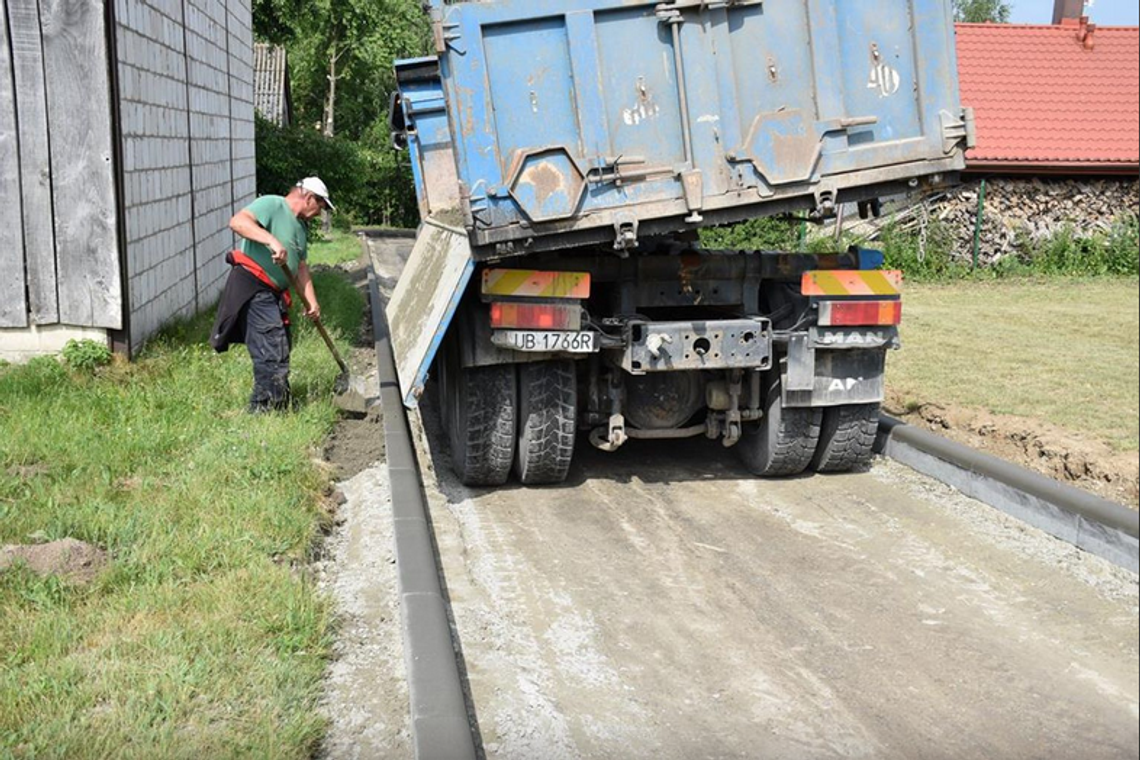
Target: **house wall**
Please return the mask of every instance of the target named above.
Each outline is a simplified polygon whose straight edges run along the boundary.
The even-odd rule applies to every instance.
[[[228,226],[230,216],[253,200],[254,189],[247,158],[254,155],[254,135],[244,124],[252,122],[252,102],[244,91],[252,88],[252,46],[251,15],[249,1],[223,3],[218,0],[115,0],[124,150],[124,174],[130,314],[130,345],[136,349],[171,317],[187,317],[211,306],[219,296],[228,270],[223,258],[235,243]]]
[[[111,114],[111,77],[108,62],[106,10],[102,0],[2,0],[0,14],[0,172],[6,216],[0,248],[0,328],[19,329],[60,323],[77,326],[116,329],[122,328],[123,305],[118,248],[118,214],[115,189],[114,141]],[[0,331],[0,351],[7,335]]]
[[[254,200],[255,182],[251,8],[249,0],[2,0],[0,19],[0,184],[10,220],[0,227],[0,266],[9,275],[0,279],[0,354],[55,349],[42,337],[66,333],[48,326],[102,328],[82,335],[113,335],[121,346],[135,351],[171,318],[190,316],[211,306],[219,296],[228,270],[223,257],[235,244],[227,223],[234,212]]]
[[[231,152],[235,208],[244,208],[256,199],[256,159],[252,17],[250,0],[239,0],[225,4],[229,14],[230,88],[231,127],[232,131]]]
[[[172,316],[190,316],[198,306],[194,278],[195,244],[193,217],[186,44],[182,0],[115,0],[118,68],[127,277],[130,314],[130,343],[136,347]]]

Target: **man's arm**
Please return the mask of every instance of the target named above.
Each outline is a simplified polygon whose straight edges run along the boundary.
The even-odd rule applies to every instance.
[[[297,283],[301,288],[305,298],[311,308],[305,314],[311,319],[318,319],[321,313],[320,306],[317,299],[309,268],[305,261],[301,261],[296,275]]]
[[[231,230],[243,238],[264,245],[270,249],[274,262],[280,265],[287,262],[287,251],[280,241],[261,225],[253,213],[246,209],[239,212],[232,217],[230,224]]]

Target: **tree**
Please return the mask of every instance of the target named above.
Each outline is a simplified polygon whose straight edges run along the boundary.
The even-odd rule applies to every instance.
[[[294,40],[298,31],[303,25],[303,20],[309,5],[303,0],[253,0],[252,11],[254,36],[260,41],[282,46]]]
[[[254,0],[254,29],[257,40],[287,47],[297,128],[279,130],[258,119],[258,187],[260,192],[283,192],[296,177],[317,171],[333,186],[345,218],[361,223],[414,224],[419,214],[409,169],[391,149],[387,121],[390,94],[395,88],[394,59],[426,55],[431,49],[430,25],[419,0]]]
[[[1002,0],[953,0],[954,19],[958,22],[981,23],[989,22],[1000,23],[1009,23],[1011,15],[1011,4]]]
[[[293,0],[257,0],[269,7],[271,19],[257,25],[285,40],[289,54],[295,106],[299,123],[312,125],[328,135],[341,135],[358,140],[374,131],[373,124],[387,114],[389,94],[395,87],[392,64],[396,58],[424,55],[429,49],[430,27],[418,0],[311,0],[303,9],[292,6]],[[278,26],[288,26],[290,33],[281,36]]]

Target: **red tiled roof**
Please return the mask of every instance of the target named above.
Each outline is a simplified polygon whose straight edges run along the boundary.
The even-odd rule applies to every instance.
[[[962,103],[975,109],[977,124],[977,146],[966,155],[971,169],[1036,168],[1129,172],[1140,166],[1140,27],[1096,27],[1088,43],[1081,42],[1083,27],[1075,20],[1054,26],[986,24],[957,24],[957,43]]]

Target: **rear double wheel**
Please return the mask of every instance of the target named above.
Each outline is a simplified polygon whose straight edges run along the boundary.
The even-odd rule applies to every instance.
[[[846,405],[826,409],[823,416],[819,443],[811,462],[811,468],[818,473],[841,473],[868,467],[872,461],[882,405],[877,404]]]
[[[802,474],[812,462],[820,437],[823,414],[821,409],[805,408],[791,408],[783,406],[781,374],[777,371],[772,373],[767,390],[765,413],[761,421],[746,431],[737,448],[742,460],[751,472],[762,477],[787,477]]]
[[[443,417],[448,437],[453,470],[464,485],[475,487],[502,486],[509,479],[516,449],[517,403],[517,378],[515,365],[462,368],[454,351],[442,361],[441,376]]]
[[[524,485],[549,485],[565,482],[574,453],[577,421],[577,380],[574,361],[564,360],[467,368],[460,367],[457,354],[453,350],[441,362],[442,409],[453,469],[464,486],[491,487],[505,485],[513,470]]]
[[[524,485],[550,485],[566,481],[575,448],[577,417],[577,383],[576,364],[571,360],[554,360],[520,365],[518,369],[519,402],[518,439],[515,470],[519,479]]]

